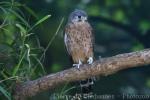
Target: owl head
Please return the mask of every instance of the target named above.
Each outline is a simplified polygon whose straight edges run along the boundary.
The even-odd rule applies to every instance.
[[[87,17],[88,17],[86,12],[82,10],[76,9],[70,14],[68,21],[69,22],[78,23],[79,22],[83,22],[87,21]]]

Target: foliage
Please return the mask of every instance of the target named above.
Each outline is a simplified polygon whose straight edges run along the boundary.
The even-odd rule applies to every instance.
[[[0,20],[2,23],[0,26],[0,49],[1,47],[0,54],[1,62],[0,66],[1,70],[0,80],[1,78],[0,85],[0,90],[3,96],[10,100],[11,100],[11,94],[10,96],[13,86],[14,86],[16,81],[25,81],[39,76],[44,75],[46,71],[45,70],[43,66],[41,61],[44,57],[40,57],[46,52],[46,50],[44,51],[40,45],[39,41],[35,33],[33,33],[35,27],[42,23],[50,17],[52,15],[47,15],[44,17],[38,20],[35,24],[31,25],[30,24],[25,17],[26,17],[22,11],[21,12],[21,7],[25,7],[23,5],[17,2],[12,1],[10,2],[0,2],[1,14]],[[26,8],[30,9],[27,7],[26,7]],[[30,10],[30,11],[34,12],[31,10]],[[39,74],[34,74],[37,73]]]

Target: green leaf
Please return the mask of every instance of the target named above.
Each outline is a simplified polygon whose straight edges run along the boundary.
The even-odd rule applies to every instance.
[[[55,65],[54,63],[51,67],[51,71],[54,72],[59,72],[57,71],[61,70],[61,66],[60,65],[55,63]]]
[[[15,76],[19,69],[24,58],[26,54],[26,53],[25,51],[19,62],[14,68],[12,74],[12,76]]]
[[[47,51],[50,46],[57,35],[64,21],[64,19],[63,17],[55,33],[49,42],[44,51],[45,53]]]
[[[132,48],[132,51],[136,51],[144,49],[144,47],[141,43],[137,42]]]
[[[150,87],[150,79],[147,79],[146,84],[146,86]]]
[[[147,20],[142,20],[139,24],[140,29],[143,31],[146,31],[150,29],[150,22]],[[144,33],[145,32],[143,32],[143,33]]]
[[[91,5],[91,7],[90,5],[88,9],[89,15],[93,15],[96,16],[100,15],[100,12],[101,10],[99,6]]]
[[[17,17],[29,28],[30,28],[30,26],[26,20],[16,12],[10,9],[11,14],[12,13]]]
[[[34,11],[30,8],[24,5],[23,6],[25,10],[26,10],[33,16],[37,19],[38,19],[38,17]]]
[[[120,21],[120,22],[124,20],[125,16],[123,11],[120,9],[116,11],[113,16],[116,21]]]
[[[22,34],[21,35],[21,36],[25,35],[26,31],[24,27],[22,25],[18,24],[15,25],[20,29],[21,33],[24,33]]]
[[[11,3],[9,2],[2,2],[1,0],[0,5],[4,6],[5,5],[11,5]]]
[[[52,16],[50,15],[48,15],[44,17],[38,21],[30,28],[28,32],[32,30],[32,29],[46,20]]]
[[[11,100],[11,96],[10,93],[9,93],[1,86],[0,85],[0,90],[2,93],[2,95],[3,93],[5,97],[9,100]]]

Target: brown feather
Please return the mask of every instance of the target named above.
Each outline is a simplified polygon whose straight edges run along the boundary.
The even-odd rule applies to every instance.
[[[87,22],[82,22],[80,23],[70,23],[66,26],[65,31],[65,36],[67,36],[63,39],[65,39],[65,43],[67,50],[69,54],[72,58],[74,63],[78,63],[80,59],[82,63],[87,63],[87,61],[89,57],[93,57],[93,40],[92,29],[89,23]]]

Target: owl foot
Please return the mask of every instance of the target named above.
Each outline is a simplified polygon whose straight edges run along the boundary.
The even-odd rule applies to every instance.
[[[94,81],[96,81],[96,77],[94,77],[90,78]]]
[[[82,61],[81,63],[80,59],[78,64],[73,64],[73,66],[78,68],[78,70],[81,64],[82,66]]]
[[[92,64],[93,63],[93,59],[94,58],[90,57],[89,58],[87,61],[88,64]]]
[[[102,57],[100,55],[99,57],[100,63],[102,61]]]

